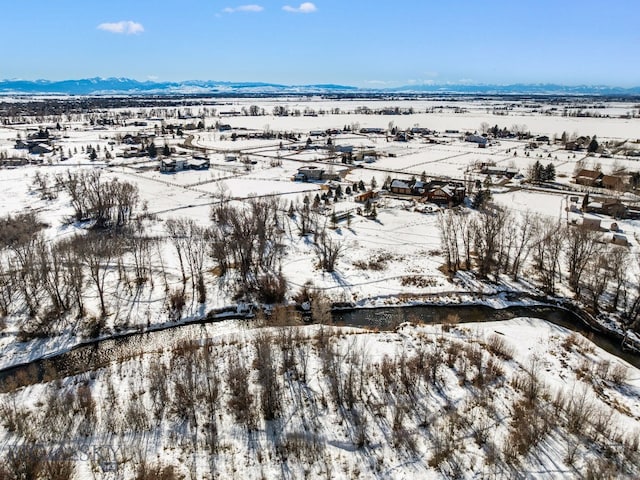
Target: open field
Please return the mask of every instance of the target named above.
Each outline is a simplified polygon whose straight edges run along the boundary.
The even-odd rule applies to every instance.
[[[324,321],[331,304],[367,307],[421,303],[479,303],[492,294],[504,305],[521,295],[544,302],[567,301],[595,323],[629,344],[640,341],[640,224],[634,180],[640,178],[640,120],[635,103],[573,99],[525,100],[498,98],[388,99],[384,100],[293,98],[189,99],[182,108],[107,109],[56,115],[4,115],[0,139],[0,370],[57,354],[87,341],[195,321],[223,308],[235,313],[285,311],[284,322],[298,324],[301,313]],[[579,478],[596,471],[622,478],[637,477],[638,369],[591,346],[581,337],[537,319],[455,327],[409,326],[383,333],[338,327],[321,340],[322,326],[297,327],[296,348],[310,359],[305,381],[278,359],[269,373],[259,369],[261,359],[233,364],[234,354],[247,359],[263,354],[285,359],[287,349],[274,340],[285,331],[249,329],[232,320],[201,327],[201,336],[183,344],[149,345],[128,359],[88,374],[41,382],[0,394],[3,422],[0,426],[0,452],[38,444],[37,432],[15,422],[28,417],[43,427],[49,398],[63,392],[76,399],[73,424],[64,434],[66,444],[104,442],[113,452],[139,442],[135,455],[201,478],[261,478],[290,468],[289,477],[390,478],[525,474],[537,478]],[[185,385],[172,378],[166,411],[158,412],[156,364],[177,372],[195,358],[207,357],[224,385],[215,399],[202,390],[208,406],[183,412],[175,402]],[[437,375],[405,393],[407,379],[368,375],[389,360],[407,366],[420,352],[437,355]],[[344,397],[333,397],[328,350],[348,364],[360,363],[361,396],[348,406]],[[510,417],[560,411],[559,423],[541,425],[525,449]],[[571,401],[550,400],[561,389],[569,398],[576,390],[595,411],[583,433],[572,422]],[[250,391],[256,418],[228,413],[237,387]],[[573,176],[582,169],[620,180],[616,188],[577,184]],[[265,396],[264,375],[274,375],[281,407],[271,418]],[[76,461],[76,478],[108,478],[100,465]],[[459,439],[479,434],[476,444],[442,450],[446,427]],[[118,454],[119,474],[135,479],[143,462]],[[499,357],[486,346],[492,334],[506,338],[513,360]],[[543,395],[524,403],[526,377],[535,369]],[[490,359],[498,367],[485,392],[476,384]],[[436,203],[427,201],[434,190],[448,195],[458,187],[464,198]],[[532,179],[534,162],[554,171],[554,179]],[[609,373],[619,362],[626,370],[625,381],[617,386]],[[408,397],[421,399],[416,410],[397,409]],[[245,372],[245,386],[238,387],[231,373]],[[399,190],[391,180],[416,186],[410,193]],[[495,423],[494,439],[476,432]],[[208,369],[191,378],[200,385],[212,372]],[[604,210],[608,202],[625,208],[613,214]],[[267,334],[270,354],[257,346]],[[305,463],[310,446],[321,452]],[[604,431],[596,415],[612,420]],[[123,417],[109,422],[111,408]],[[219,357],[208,357],[214,344]]]

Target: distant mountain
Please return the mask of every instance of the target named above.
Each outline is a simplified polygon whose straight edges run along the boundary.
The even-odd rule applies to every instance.
[[[213,94],[236,93],[240,94],[293,93],[315,93],[357,90],[353,87],[331,84],[293,86],[260,82],[239,82],[207,81],[159,82],[147,81],[143,82],[126,78],[91,78],[87,79],[54,81],[42,80],[0,80],[0,95],[21,94],[41,95],[46,94],[81,95],[151,94]]]
[[[412,92],[417,93],[447,93],[501,95],[518,94],[551,95],[607,95],[635,96],[640,95],[640,87],[633,87],[627,88],[599,85],[595,86],[589,85],[582,85],[574,86],[555,84],[512,84],[506,85],[484,84],[447,84],[431,85],[426,84],[422,85],[410,85],[386,89],[389,91],[408,93]]]
[[[471,85],[466,84],[412,85],[390,88],[367,89],[335,84],[288,85],[258,82],[200,81],[196,80],[177,82],[140,81],[127,78],[96,78],[56,81],[42,80],[0,80],[0,95],[43,95],[47,94],[66,95],[142,95],[149,94],[164,95],[209,94],[247,95],[256,94],[325,94],[338,93],[365,94],[369,93],[394,94],[405,93],[409,94],[432,93],[504,95],[514,94],[551,95],[601,95],[636,96],[640,95],[640,87],[625,88],[606,86],[572,86],[553,84],[522,84],[500,85],[483,84]]]

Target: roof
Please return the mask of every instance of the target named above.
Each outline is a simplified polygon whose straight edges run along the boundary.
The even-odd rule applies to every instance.
[[[412,188],[410,184],[407,181],[398,179],[393,179],[390,185],[391,188],[403,188],[410,189]]]
[[[576,174],[575,178],[584,177],[582,178],[599,179],[602,174],[602,172],[593,170],[583,169]]]

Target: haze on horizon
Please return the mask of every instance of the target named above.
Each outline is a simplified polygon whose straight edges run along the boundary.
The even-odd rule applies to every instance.
[[[492,0],[482,3],[460,0],[445,3],[408,0],[393,2],[318,0],[311,2],[264,0],[188,0],[179,4],[162,0],[114,0],[90,5],[76,0],[31,0],[27,2],[5,2],[0,17],[0,42],[6,46],[0,52],[0,78],[44,79],[55,80],[96,77],[127,77],[139,80],[174,81],[190,80],[255,81],[285,84],[333,83],[363,87],[390,87],[404,85],[459,83],[553,83],[569,85],[606,85],[628,87],[640,85],[640,29],[636,28],[640,5],[635,0],[615,0],[605,3],[593,0],[556,2],[549,0],[522,2]]]

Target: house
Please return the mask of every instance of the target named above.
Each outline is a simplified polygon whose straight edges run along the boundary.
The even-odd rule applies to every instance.
[[[36,155],[44,154],[48,154],[52,152],[53,151],[51,146],[45,143],[37,143],[39,144],[31,145],[29,148],[29,153]]]
[[[465,139],[466,142],[470,142],[478,144],[480,146],[484,147],[488,144],[488,139],[485,137],[478,135],[472,134],[466,136]]]
[[[389,188],[392,193],[404,195],[420,196],[431,202],[441,204],[459,204],[463,202],[466,195],[466,189],[462,183],[454,182],[437,181],[423,182],[419,180],[409,180],[393,179]]]
[[[506,167],[484,164],[481,168],[481,173],[489,175],[494,175],[503,176],[509,178],[513,178],[519,171],[516,167]]]
[[[312,181],[339,180],[340,176],[338,173],[330,172],[316,166],[305,166],[299,168],[297,173],[294,175],[293,180],[296,181],[301,181],[305,182]]]
[[[601,181],[602,187],[609,189],[616,190],[621,190],[625,188],[626,182],[624,178],[620,176],[616,175],[602,175]]]
[[[398,179],[393,179],[390,185],[390,191],[393,193],[400,194],[413,195],[413,184],[411,181],[407,181]]]
[[[466,195],[466,189],[463,184],[455,182],[445,182],[433,181],[428,185],[425,196],[429,202],[430,202],[442,205],[458,205],[462,203]]]
[[[619,199],[606,198],[590,201],[586,206],[585,211],[591,213],[603,214],[615,217],[624,217],[627,213],[627,206],[622,203]]]
[[[602,172],[594,170],[583,169],[578,171],[574,178],[574,183],[581,185],[593,187],[600,187],[602,184],[602,179],[604,175]]]
[[[191,169],[196,170],[205,170],[209,169],[210,165],[210,160],[206,157],[194,155],[193,159],[189,160],[188,164]]]
[[[368,200],[371,200],[377,198],[378,192],[376,192],[372,190],[369,190],[358,194],[354,196],[354,200],[355,202],[364,203]]]
[[[184,159],[165,158],[161,160],[160,171],[164,173],[175,172],[183,170],[188,167],[188,162]]]

